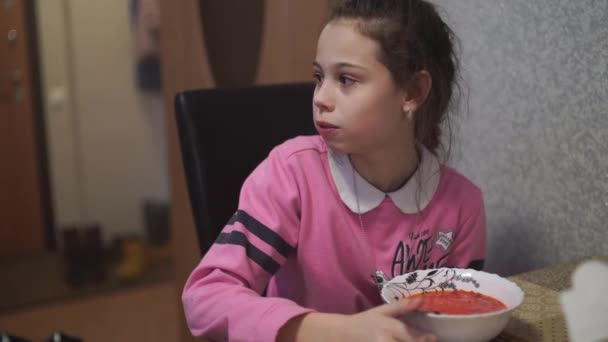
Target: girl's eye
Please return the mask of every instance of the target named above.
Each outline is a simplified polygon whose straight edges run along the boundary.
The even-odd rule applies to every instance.
[[[354,79],[350,77],[345,75],[341,75],[339,78],[340,83],[346,86],[349,86],[355,83],[355,81]]]
[[[313,78],[317,84],[321,83],[323,79],[322,75],[320,73],[316,72],[314,73],[313,74]]]

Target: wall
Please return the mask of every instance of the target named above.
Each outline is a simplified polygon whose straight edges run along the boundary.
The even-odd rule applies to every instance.
[[[457,140],[458,152],[454,160],[457,167],[481,186],[485,196],[489,234],[489,254],[487,269],[509,274],[589,255],[608,254],[608,2],[588,0],[572,1],[478,0],[456,1],[437,0],[462,42],[465,85],[469,86],[469,113],[461,118],[461,125]]]
[[[90,220],[101,223],[106,241],[117,235],[144,234],[141,209],[143,199],[167,199],[168,193],[165,156],[163,148],[164,134],[163,104],[159,94],[150,101],[135,89],[134,74],[133,45],[129,20],[128,3],[122,0],[100,1],[46,0],[37,2],[40,23],[43,78],[46,90],[46,119],[49,132],[50,162],[57,225],[61,226],[75,221]]]

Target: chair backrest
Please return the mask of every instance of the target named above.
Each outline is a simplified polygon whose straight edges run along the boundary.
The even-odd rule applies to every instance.
[[[314,83],[292,83],[238,88],[220,88],[204,90],[191,90],[178,93],[175,98],[176,119],[187,185],[200,247],[203,256],[237,208],[239,193],[244,180],[268,154],[272,148],[290,138],[300,135],[309,135],[316,134],[312,118],[312,99]]]

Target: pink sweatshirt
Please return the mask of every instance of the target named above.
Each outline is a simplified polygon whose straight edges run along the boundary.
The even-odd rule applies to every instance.
[[[330,151],[320,136],[294,138],[279,146],[253,171],[242,187],[238,209],[214,244],[187,280],[182,297],[188,324],[193,334],[215,340],[244,341],[274,341],[280,328],[291,318],[312,311],[353,314],[383,303],[371,274],[381,269],[390,278],[413,270],[438,267],[482,268],[485,256],[486,242],[484,205],[480,189],[453,169],[440,165],[431,153],[423,150],[422,161],[413,177],[399,190],[386,194],[371,185],[354,171],[347,156]],[[266,296],[261,295],[267,286]]]

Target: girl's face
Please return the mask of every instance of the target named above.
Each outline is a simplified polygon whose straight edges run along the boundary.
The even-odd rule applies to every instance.
[[[413,128],[403,111],[407,105],[405,91],[396,85],[389,71],[379,60],[380,49],[377,42],[361,34],[356,30],[354,21],[339,20],[330,22],[323,30],[318,41],[316,58],[314,64],[314,75],[317,82],[313,100],[313,111],[315,126],[330,147],[337,152],[353,154],[365,154],[384,149],[406,148],[413,143]]]

